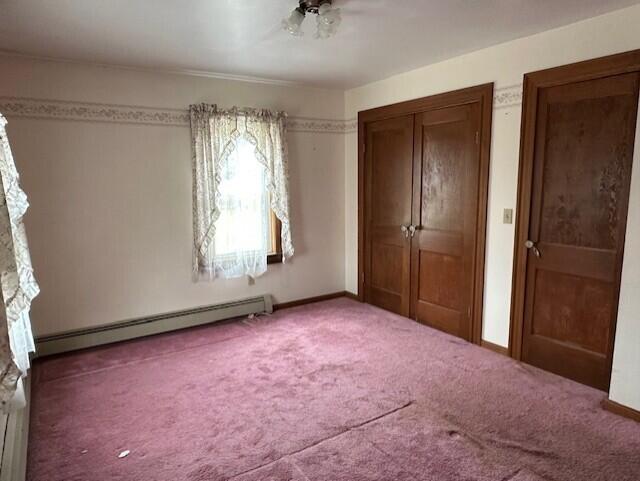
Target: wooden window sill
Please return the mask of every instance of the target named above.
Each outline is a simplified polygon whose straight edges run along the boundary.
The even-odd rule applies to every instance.
[[[282,263],[282,255],[281,253],[277,253],[275,254],[271,254],[267,256],[267,264],[273,264]]]

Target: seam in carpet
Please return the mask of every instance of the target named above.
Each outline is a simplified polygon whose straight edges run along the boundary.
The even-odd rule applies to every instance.
[[[505,477],[504,477],[499,481],[508,481],[513,480],[521,471],[522,473],[522,468],[518,468],[513,472]]]
[[[415,400],[411,400],[400,406],[380,415],[370,419],[358,424],[348,427],[345,432],[359,428],[374,422],[385,417],[393,414],[414,404]]]
[[[559,459],[561,457],[556,453],[533,447],[529,447],[518,442],[492,436],[476,436],[464,430],[462,425],[454,420],[452,416],[446,414],[444,415],[438,414],[439,417],[450,424],[457,429],[449,429],[448,434],[455,433],[466,438],[480,450],[487,449],[498,449],[501,447],[507,449],[514,449],[526,455],[545,458]],[[557,481],[556,479],[547,475],[541,475],[535,471],[526,463],[510,475],[500,481],[511,481],[525,469],[532,473],[542,481]]]
[[[299,449],[285,454],[275,459],[257,466],[235,474],[225,479],[230,481],[239,477],[256,471],[271,465],[283,459],[293,456],[311,448],[315,447],[325,442],[332,440],[349,432],[379,420],[385,417],[393,414],[414,404],[415,400],[411,400],[398,407],[357,424],[351,426],[347,426],[337,433],[320,439],[312,444],[303,447]]]
[[[532,474],[541,481],[560,481],[555,478],[549,477],[545,475],[541,475],[532,469],[528,467],[521,467],[506,477],[501,479],[500,481],[511,481],[515,479],[519,474],[523,473],[527,474],[528,473]]]
[[[483,444],[481,439],[479,439],[474,435],[465,431],[461,432],[456,429],[450,429],[446,431],[446,432],[449,437],[454,438],[459,437],[457,438],[462,438],[468,441],[472,445],[476,448],[481,451],[485,449],[485,445]]]
[[[305,481],[311,481],[307,476],[306,474],[299,466],[292,457],[287,457],[286,461],[295,468],[297,472],[303,477]]]
[[[525,454],[545,458],[559,459],[559,457],[557,453],[536,447],[531,447],[517,441],[489,435],[482,435],[472,434],[453,416],[448,414],[436,413],[440,418],[451,424],[454,432],[485,448],[487,444],[515,450]]]
[[[382,454],[388,457],[394,465],[398,468],[403,471],[416,481],[422,481],[419,479],[411,473],[404,470],[402,464],[398,463],[393,455],[387,452],[378,446],[374,442],[367,438],[367,442],[375,449]]]
[[[498,446],[508,449],[514,449],[529,455],[541,457],[548,457],[557,459],[558,455],[555,453],[536,448],[527,447],[518,442],[494,437],[476,436],[464,430],[462,425],[455,421],[450,415],[444,414],[437,414],[437,417],[451,426],[445,431],[449,436],[456,435],[463,437],[468,441],[477,449],[481,451],[488,448],[493,449]],[[541,481],[556,481],[555,478],[541,475],[533,471],[528,465],[517,469],[499,481],[511,481],[525,469],[539,477]],[[367,442],[380,452],[387,456],[397,465],[393,455],[380,447],[371,439],[367,436]],[[411,473],[407,473],[414,479],[417,479]]]
[[[555,453],[550,451],[546,451],[541,449],[528,447],[518,442],[499,438],[492,437],[484,438],[488,443],[501,446],[508,449],[514,449],[523,453],[538,457],[558,459],[560,457]]]

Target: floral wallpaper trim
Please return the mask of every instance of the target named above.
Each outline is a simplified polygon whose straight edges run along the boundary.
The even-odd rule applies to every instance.
[[[167,109],[130,105],[108,104],[13,97],[0,97],[0,112],[7,116],[68,120],[125,123],[189,127],[189,110],[173,109]],[[295,132],[344,133],[351,128],[355,132],[356,120],[347,121],[328,119],[320,119],[300,117],[288,117],[287,122],[288,130]]]
[[[516,84],[496,89],[494,92],[494,109],[510,107],[516,106],[522,104],[522,98],[523,84]]]
[[[83,121],[108,122],[189,127],[189,112],[185,109],[171,109],[130,105],[109,104],[55,100],[20,97],[0,97],[0,112],[7,116]],[[322,119],[290,116],[287,120],[288,131],[295,132],[328,133],[344,134],[357,132],[357,119],[340,120],[336,119]],[[522,83],[497,89],[494,94],[494,109],[516,106],[522,103]]]

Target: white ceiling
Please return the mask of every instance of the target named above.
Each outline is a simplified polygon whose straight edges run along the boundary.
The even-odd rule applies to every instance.
[[[334,4],[342,9],[343,21],[337,36],[325,41],[312,39],[316,19],[306,18],[304,38],[293,38],[280,29],[280,21],[298,4],[295,0],[0,0],[0,49],[25,54],[116,65],[173,70],[191,70],[290,81],[334,88],[353,87],[478,49],[539,32],[635,4],[640,0],[334,0]]]

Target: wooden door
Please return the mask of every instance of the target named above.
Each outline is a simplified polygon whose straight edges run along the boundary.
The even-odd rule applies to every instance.
[[[475,103],[423,112],[415,116],[415,141],[413,217],[416,230],[412,240],[411,265],[412,289],[411,300],[412,316],[420,322],[468,340],[472,340],[472,314],[477,225],[479,208],[480,162],[480,125],[481,121],[479,103]]]
[[[410,242],[407,229],[411,222],[412,175],[413,149],[413,115],[392,119],[366,123],[365,160],[365,260],[364,279],[365,301],[405,316],[409,316],[410,274]]]
[[[538,89],[532,161],[530,213],[526,246],[522,351],[523,361],[603,390],[608,390],[614,330],[617,312],[638,100],[639,74],[635,72],[552,86]]]

